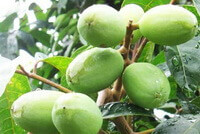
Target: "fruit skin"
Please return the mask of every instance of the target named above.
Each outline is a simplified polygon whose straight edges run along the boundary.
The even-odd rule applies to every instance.
[[[193,14],[189,11],[181,7],[173,5],[162,5],[153,8],[146,12],[140,20],[139,23],[140,30],[143,35],[144,36],[155,43],[162,45],[177,45],[186,42],[192,38],[193,38],[197,29],[197,19],[194,14]]]
[[[78,92],[89,94],[90,93],[95,93],[111,85],[123,71],[124,63],[123,59],[121,55],[118,51],[111,48],[93,48],[91,49],[83,52],[76,57],[70,64],[66,72],[66,76],[67,82],[70,88],[75,91]]]
[[[69,93],[62,96],[56,101],[52,111],[52,116],[53,122],[61,134],[97,134],[101,127],[103,121],[101,113],[99,109],[93,100],[87,96],[83,94],[79,93]]]
[[[126,29],[126,25],[118,11],[113,8],[109,6],[100,4],[97,4],[89,7],[85,10],[83,12],[80,16],[77,27],[80,34],[90,45],[97,46],[110,47],[118,45],[123,39],[125,35]]]
[[[138,22],[142,17],[144,14],[144,10],[139,6],[135,4],[128,4],[121,8],[119,12],[124,19],[124,20],[126,24],[127,25],[128,25],[130,20],[131,20],[133,24]],[[139,29],[137,30],[136,30],[133,32],[134,36],[133,41],[132,39],[132,43],[136,43],[142,36],[142,35]]]
[[[21,96],[12,104],[11,111],[12,116],[15,122],[24,129],[34,134],[58,134],[58,132],[54,125],[52,121],[51,113],[55,100],[65,93],[56,91],[40,90],[38,91],[34,91],[24,94]]]
[[[168,99],[170,92],[170,86],[169,82],[167,78],[159,68],[149,63],[136,63],[129,65],[125,70],[123,76],[123,84],[128,96],[135,104],[144,108],[156,108],[162,106]]]

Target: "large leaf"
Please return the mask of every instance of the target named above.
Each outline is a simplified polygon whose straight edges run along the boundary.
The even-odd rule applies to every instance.
[[[100,106],[101,111],[104,119],[113,118],[121,116],[134,115],[151,116],[152,114],[151,112],[144,109],[135,105],[126,103],[118,102],[110,102],[112,103],[108,103],[102,106]]]
[[[167,64],[169,68],[171,73],[174,77],[176,81],[181,88],[190,89],[188,90],[193,89],[193,90],[198,89],[198,87],[200,84],[200,45],[199,43],[200,37],[196,37],[191,40],[181,45],[173,46],[168,46],[167,45],[165,55],[166,53]]]
[[[140,6],[146,11],[151,8],[159,5],[167,4],[171,1],[169,0],[124,0],[122,4],[122,7],[128,4],[136,4]]]
[[[12,78],[11,80],[7,86],[5,91],[2,97],[0,97],[0,133],[3,134],[26,134],[26,133],[23,129],[16,125],[14,121],[11,116],[10,111],[12,103],[20,96],[25,93],[30,91],[31,90],[28,81],[27,77],[24,76],[19,74],[15,74]]]
[[[7,17],[6,18],[3,22],[0,23],[0,32],[5,32],[9,31],[9,30],[13,25],[13,23],[14,19],[18,16],[16,15],[18,14],[14,13],[12,14]]]
[[[17,40],[15,34],[5,33],[0,33],[0,55],[1,55],[7,58],[12,59],[16,58],[17,56],[18,49],[18,45]]]
[[[200,15],[200,1],[198,0],[193,0],[195,6],[199,15]]]
[[[168,120],[162,123],[157,126],[154,132],[154,134],[199,134],[200,132],[200,115],[186,115],[182,116],[179,116]]]
[[[62,74],[65,74],[66,70],[66,69],[72,60],[72,58],[60,56],[53,56],[55,57],[50,57],[43,60],[45,62],[53,66],[59,70]]]
[[[16,69],[18,65],[18,63],[14,61],[12,61],[6,58],[0,56],[0,67],[1,65],[0,70],[0,85],[1,83],[0,88],[0,95],[1,97],[4,92],[6,87],[6,85],[7,85],[14,74]]]

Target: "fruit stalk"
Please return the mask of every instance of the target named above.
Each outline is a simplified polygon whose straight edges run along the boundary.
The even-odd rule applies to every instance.
[[[150,134],[156,129],[149,129],[141,132],[135,133],[138,134]]]
[[[119,118],[115,118],[113,121],[115,124],[118,130],[123,134],[135,134],[135,131],[134,133],[131,127],[130,127],[124,117],[117,117]]]
[[[136,62],[140,55],[143,49],[148,41],[146,38],[143,38],[140,44],[138,46],[137,43],[133,50],[132,58],[131,63]]]
[[[173,4],[177,1],[175,0],[171,0],[170,3],[171,4]]]
[[[21,68],[20,66],[21,70],[18,69],[15,71],[16,73],[24,75],[30,78],[36,79],[51,86],[56,88],[60,90],[61,91],[68,93],[72,92],[72,91],[56,83],[54,83],[54,82],[47,79],[38,75],[33,73],[29,73],[25,71],[23,67],[21,65]]]

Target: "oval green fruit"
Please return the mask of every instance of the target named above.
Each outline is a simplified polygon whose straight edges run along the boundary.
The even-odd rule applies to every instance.
[[[136,105],[146,108],[154,108],[162,106],[168,99],[170,92],[170,85],[168,80],[164,73],[157,67],[151,64],[147,63],[136,63],[129,65],[125,70],[123,76],[123,84],[128,96]]]
[[[77,27],[80,34],[90,45],[97,46],[109,47],[118,45],[123,39],[125,35],[126,27],[125,23],[122,18],[118,11],[111,7],[106,5],[97,4],[97,5],[90,6],[90,7],[83,11],[83,12],[80,16]]]
[[[35,91],[24,94],[17,99],[13,104],[11,108],[11,113],[13,118],[16,123],[24,129],[34,134],[58,134],[58,132],[54,125],[52,121],[51,113],[54,103],[58,97],[59,97],[64,94],[64,93],[56,91],[41,90],[39,91]]]
[[[72,90],[83,93],[95,93],[111,85],[123,71],[124,63],[123,59],[121,55],[118,51],[111,48],[93,48],[91,49],[83,52],[76,57],[70,64],[67,70],[66,75],[67,82]]]
[[[143,16],[139,22],[139,24],[140,30],[143,36],[157,44],[164,45],[176,45],[184,43],[193,38],[197,29],[197,19],[194,14],[187,10],[181,7],[173,5],[162,5],[153,8],[146,12]]]
[[[62,96],[56,101],[52,111],[52,116],[53,122],[58,130],[61,134],[97,134],[100,129],[102,125],[103,119],[100,111],[98,107],[92,99],[85,95],[80,93],[69,93]]]
[[[135,4],[129,4],[121,8],[119,12],[124,19],[124,20],[126,24],[127,25],[128,25],[130,20],[134,23],[138,23],[138,22],[142,17],[144,14],[144,10],[139,6]],[[142,35],[139,29],[137,31],[136,29],[133,33],[134,37],[133,38],[132,43],[136,43],[142,36]]]

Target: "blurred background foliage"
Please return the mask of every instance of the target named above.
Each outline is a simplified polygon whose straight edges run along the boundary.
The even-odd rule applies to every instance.
[[[23,57],[24,64],[22,65],[26,68],[32,70],[35,63],[38,67],[37,70],[37,74],[41,76],[49,79],[66,87],[68,87],[65,78],[65,72],[66,68],[73,58],[83,51],[91,48],[79,35],[76,27],[79,16],[82,11],[93,4],[107,4],[118,10],[124,5],[131,3],[137,4],[141,6],[146,10],[152,7],[163,4],[167,4],[171,0],[43,0],[43,6],[37,1],[34,2],[29,0],[16,0],[15,4],[21,8],[20,10],[11,12],[1,18],[0,27],[0,55],[9,59],[13,59],[20,55]],[[195,57],[200,56],[200,37],[198,32],[196,36],[193,40],[178,46],[170,47],[165,47],[148,42],[138,60],[140,62],[149,62],[161,68],[168,77],[171,87],[170,101],[165,105],[158,109],[160,113],[164,111],[173,114],[180,112],[179,110],[182,110],[186,113],[195,114],[200,112],[200,103],[196,102],[200,100],[200,72],[200,59]],[[120,111],[122,104],[120,103],[111,103],[106,106],[101,108],[105,118],[112,117],[117,117],[120,115],[137,115],[139,114],[144,116],[134,116],[134,121],[133,128],[137,131],[142,131],[147,129],[154,128],[162,121],[157,118],[148,116],[153,112],[135,107],[127,105]],[[199,0],[195,0],[198,11],[191,0],[177,0],[176,4],[181,5],[195,14],[200,24],[200,17],[198,13],[200,10],[200,5]],[[31,89],[26,82],[27,89],[31,90],[36,90],[37,88],[53,90],[56,89],[40,82],[38,80],[30,79],[30,83]],[[117,134],[119,133],[113,123],[105,119],[103,126],[103,129],[112,133],[113,134]],[[124,97],[121,102],[127,102],[127,97]],[[170,119],[169,115],[160,118]],[[96,94],[91,96],[92,98],[96,98]],[[131,114],[129,109],[133,109]]]

